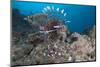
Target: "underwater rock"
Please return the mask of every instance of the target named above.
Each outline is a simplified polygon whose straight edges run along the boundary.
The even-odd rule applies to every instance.
[[[28,55],[28,54],[31,50],[33,46],[32,45],[28,45],[23,43],[24,44],[18,44],[11,46],[11,55],[12,59],[11,60],[11,64],[14,65],[20,60]]]
[[[94,28],[90,31],[89,35],[82,34],[76,33],[78,32],[69,33],[69,31],[65,26],[65,25],[60,23],[59,21],[53,20],[48,20],[46,15],[42,14],[38,14],[40,15],[35,15],[26,17],[25,20],[27,20],[30,24],[31,22],[31,26],[37,25],[35,29],[36,29],[36,32],[32,32],[25,34],[22,32],[13,32],[12,38],[11,53],[11,64],[12,66],[21,65],[27,65],[34,64],[32,65],[39,64],[58,63],[71,62],[88,61],[94,61],[96,58],[95,50],[96,45],[95,40],[95,25]],[[43,29],[41,29],[43,30],[39,29],[39,25],[40,27],[42,23]],[[42,34],[41,32],[42,30]]]
[[[17,9],[12,9],[12,17],[13,15],[12,20],[12,25],[11,23],[12,27],[12,31],[15,32],[32,32],[33,30],[29,23],[23,19],[25,16],[21,14],[19,10]]]
[[[46,24],[47,22],[47,15],[45,14],[35,14],[37,15],[33,15],[25,17],[24,20],[28,21],[31,25],[37,25]]]
[[[90,30],[89,35],[90,37],[95,38],[96,38],[96,26],[93,26],[92,30]]]
[[[36,32],[40,30],[39,27],[41,25],[42,25],[46,24],[48,19],[47,20],[47,15],[45,14],[38,14],[34,15],[26,16],[24,19],[23,17],[24,21],[28,22],[26,23],[30,23],[29,24],[32,28],[34,32]]]
[[[73,43],[70,44],[70,48],[69,52],[71,52],[70,55],[71,53],[75,61],[88,61],[95,60],[95,41],[94,41],[91,39],[89,39],[91,38],[86,35],[81,35],[77,33],[73,33],[72,36],[78,37],[78,40],[73,42]],[[89,57],[89,55],[90,55],[90,56]],[[92,56],[92,57],[91,58],[91,56]]]
[[[54,37],[58,39],[55,40],[47,39],[45,41],[42,39],[44,39],[42,35],[40,33],[36,34],[34,33],[28,34],[28,38],[27,37],[26,42],[27,40],[28,39],[28,42],[24,43],[16,43],[21,45],[18,46],[14,45],[13,44],[11,51],[12,49],[12,54],[11,56],[12,60],[12,64],[13,66],[16,65],[14,66],[19,65],[24,65],[37,64],[41,64],[56,63],[72,62],[87,61],[92,61],[96,59],[95,50],[95,39],[90,39],[92,38],[87,35],[82,35],[76,32],[74,33],[73,33],[68,37],[66,38],[69,39],[71,43],[63,41],[60,40],[58,35],[58,37]],[[20,41],[18,42],[22,42],[24,41]],[[61,33],[60,36],[62,36]],[[32,42],[32,43],[29,42],[33,41]],[[73,39],[74,38],[76,39]]]

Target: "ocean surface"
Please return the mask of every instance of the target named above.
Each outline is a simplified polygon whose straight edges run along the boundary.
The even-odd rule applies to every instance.
[[[43,13],[46,13],[50,15],[50,16],[59,17],[61,21],[62,20],[67,21],[65,24],[67,27],[68,25],[69,30],[72,32],[77,32],[82,33],[87,29],[91,29],[96,23],[96,6],[82,5],[66,4],[61,4],[49,3],[33,2],[24,2],[14,1],[13,3],[12,1],[11,8],[14,9],[18,9],[21,15],[27,16],[32,15]],[[54,14],[56,15],[53,15]]]

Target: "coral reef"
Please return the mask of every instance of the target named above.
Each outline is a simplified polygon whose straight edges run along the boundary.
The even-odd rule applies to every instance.
[[[46,33],[36,32],[32,32],[28,33],[18,32],[13,31],[12,33],[12,37],[11,54],[11,66],[23,65],[27,65],[34,64],[32,65],[40,64],[59,63],[72,62],[89,61],[95,61],[96,59],[96,55],[95,51],[96,51],[95,34],[95,25],[93,28],[87,35],[80,34],[76,32],[69,33],[69,30],[62,24],[56,24],[60,22],[58,21],[53,21],[49,20],[47,24],[43,26],[42,31]],[[33,23],[30,25],[33,25],[37,23],[37,26],[40,23],[44,22],[45,18],[46,19],[48,18],[44,15],[39,15],[35,16],[31,16],[24,19],[27,20],[27,18],[29,22],[29,18],[31,18],[30,23]],[[47,22],[46,20],[45,23]],[[36,29],[38,28],[33,28]],[[32,21],[33,19],[34,21]],[[34,19],[35,17],[35,20]],[[49,32],[51,33],[48,33]]]
[[[67,39],[67,42],[61,41],[59,38],[59,36],[62,36],[62,34],[60,34],[54,38],[56,38],[56,40],[51,39],[47,39],[46,42],[41,34],[40,36],[40,33],[34,35],[34,33],[28,34],[28,39],[27,37],[25,41],[20,41],[24,39],[22,39],[18,37],[19,35],[16,37],[14,36],[15,41],[12,41],[15,42],[16,41],[19,40],[19,42],[14,44],[14,43],[13,44],[11,50],[12,50],[11,52],[12,64],[11,64],[12,66],[17,65],[23,65],[38,64],[56,63],[72,62],[85,61],[92,61],[96,59],[95,56],[95,38],[92,38],[92,40],[89,36],[85,35],[82,35],[78,33],[74,32],[76,33],[72,33],[69,37],[65,38]],[[50,35],[49,33],[48,37]],[[17,39],[18,38],[20,39]]]

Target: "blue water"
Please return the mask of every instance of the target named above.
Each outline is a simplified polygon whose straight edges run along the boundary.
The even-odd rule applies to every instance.
[[[22,15],[27,15],[25,16],[39,13],[42,13],[43,8],[47,7],[45,6],[51,6],[49,7],[54,6],[56,8],[60,7],[58,8],[63,9],[64,9],[67,14],[67,15],[68,16],[64,17],[61,18],[66,19],[70,21],[70,23],[66,23],[66,24],[72,33],[73,32],[77,32],[82,33],[85,29],[92,28],[96,23],[96,7],[94,6],[78,5],[68,4],[60,4],[46,3],[31,2],[20,2],[16,1],[18,2],[13,2],[11,6],[13,7],[11,8],[18,9]]]

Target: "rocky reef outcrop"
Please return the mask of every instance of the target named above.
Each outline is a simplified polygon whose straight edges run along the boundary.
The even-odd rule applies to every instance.
[[[92,30],[91,29],[88,35],[84,34],[80,34],[76,32],[73,32],[68,34],[68,33],[67,29],[64,28],[58,29],[55,31],[51,32],[47,34],[45,34],[38,32],[33,32],[25,34],[24,34],[21,32],[17,32],[13,31],[12,34],[12,38],[11,43],[12,41],[11,50],[11,66],[28,65],[46,64],[57,63],[73,62],[90,61],[95,61],[96,59],[96,47],[95,26],[94,26]],[[40,21],[35,20],[31,17],[32,20],[34,20],[33,25],[34,25],[35,21],[40,23],[41,19],[39,18]],[[50,24],[48,24],[49,30],[53,29],[52,28]],[[34,16],[35,18],[39,19],[36,17],[42,17],[38,15],[39,16]],[[44,16],[42,19],[47,17]],[[46,31],[48,31],[47,29]]]
[[[95,42],[95,38],[92,38],[86,35],[82,35],[78,33],[74,32],[76,33],[72,33],[69,37],[67,37],[65,42],[60,40],[59,38],[60,34],[58,37],[56,35],[56,40],[47,39],[46,42],[44,39],[42,35],[40,35],[40,33],[34,35],[34,33],[29,34],[28,36],[29,37],[25,39],[27,40],[21,41],[24,39],[16,39],[19,38],[14,36],[14,37],[15,40],[14,39],[13,44],[11,48],[11,54],[12,62],[12,66],[21,65],[39,64],[57,63],[72,62],[88,61],[94,61],[96,58],[95,52],[96,48],[95,50],[96,45]],[[16,44],[15,42],[16,41],[19,40]]]

